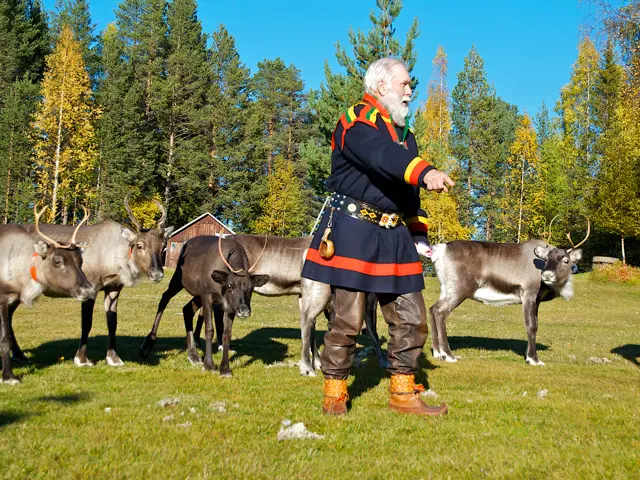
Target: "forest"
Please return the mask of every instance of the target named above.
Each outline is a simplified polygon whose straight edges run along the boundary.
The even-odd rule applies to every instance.
[[[556,105],[541,104],[537,112],[525,112],[501,98],[486,73],[482,53],[471,44],[462,69],[448,85],[448,57],[444,48],[419,54],[433,56],[432,71],[416,71],[415,39],[420,35],[418,17],[400,39],[392,25],[402,12],[401,0],[372,0],[369,31],[349,31],[349,45],[336,44],[337,72],[325,64],[325,78],[318,89],[307,89],[299,69],[277,58],[261,60],[253,73],[241,60],[233,36],[223,24],[211,33],[203,32],[195,0],[122,0],[116,8],[116,21],[99,33],[92,21],[87,0],[59,0],[53,12],[46,12],[40,0],[0,0],[0,211],[3,223],[33,221],[33,204],[49,205],[48,222],[67,224],[82,216],[82,205],[90,209],[92,222],[108,219],[125,221],[124,196],[131,193],[135,216],[150,226],[159,214],[152,200],[162,201],[168,211],[170,224],[180,227],[207,210],[236,231],[299,237],[308,233],[327,195],[325,180],[330,172],[330,137],[339,115],[361,98],[363,73],[373,60],[390,54],[404,59],[411,73],[414,88],[427,92],[425,103],[414,107],[412,125],[424,158],[452,175],[457,183],[451,194],[423,194],[432,243],[465,238],[498,242],[521,242],[533,238],[549,238],[551,243],[568,246],[565,232],[582,239],[588,217],[592,228],[585,255],[611,255],[640,266],[640,0],[628,1],[616,7],[598,0],[599,24],[576,39],[577,54],[568,83],[559,91]]]

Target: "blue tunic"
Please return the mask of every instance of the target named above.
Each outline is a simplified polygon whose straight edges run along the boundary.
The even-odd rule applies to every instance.
[[[328,261],[319,256],[318,248],[331,214],[331,208],[325,211],[308,253],[302,273],[303,277],[329,284],[360,291],[400,294],[421,291],[424,287],[421,264],[413,242],[427,239],[426,214],[420,209],[419,188],[424,186],[424,176],[433,167],[418,156],[417,145],[413,133],[395,126],[390,115],[378,100],[370,95],[365,95],[363,101],[352,107],[340,118],[332,138],[332,172],[326,184],[335,192],[369,204],[385,212],[403,214],[404,222],[391,229],[384,228],[375,223],[354,218],[338,210],[333,210],[332,229],[329,238],[335,245],[335,255]]]

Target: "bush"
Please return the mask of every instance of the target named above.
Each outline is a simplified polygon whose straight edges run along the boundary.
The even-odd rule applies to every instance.
[[[600,282],[614,282],[632,285],[640,285],[640,268],[630,266],[621,262],[617,262],[602,268],[594,269],[591,273],[591,279]]]

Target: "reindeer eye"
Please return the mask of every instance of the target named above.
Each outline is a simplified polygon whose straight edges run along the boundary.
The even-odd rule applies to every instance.
[[[569,259],[568,258],[564,258],[563,261],[564,264],[568,264],[569,263]]]
[[[138,242],[136,246],[137,246],[138,249],[143,249],[144,247],[143,243],[139,242]]]
[[[227,287],[229,289],[233,289],[233,285],[232,284],[228,284]]]
[[[62,259],[58,257],[54,257],[53,260],[53,264],[56,266],[61,266],[63,263]]]

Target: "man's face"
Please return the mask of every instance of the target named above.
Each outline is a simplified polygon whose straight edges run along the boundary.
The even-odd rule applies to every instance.
[[[397,64],[392,71],[392,79],[390,83],[380,82],[379,88],[380,99],[383,104],[389,111],[393,117],[395,123],[400,126],[404,126],[405,122],[405,118],[408,114],[409,110],[409,103],[411,99],[412,90],[410,86],[411,80],[406,68]]]

